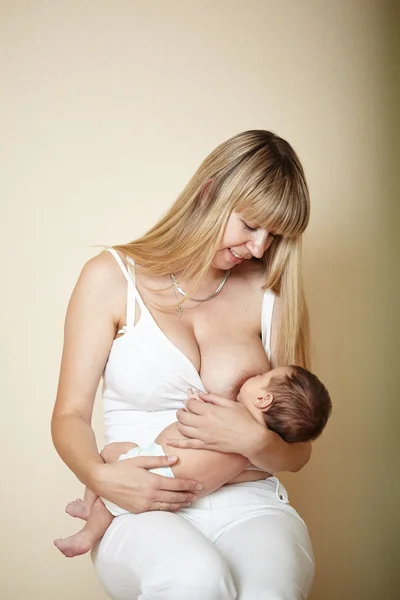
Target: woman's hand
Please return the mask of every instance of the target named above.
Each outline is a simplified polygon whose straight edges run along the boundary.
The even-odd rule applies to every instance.
[[[185,435],[187,439],[177,440],[166,440],[168,445],[179,448],[206,449],[229,453],[236,453],[247,457],[252,454],[266,435],[266,428],[255,420],[249,411],[237,402],[215,394],[199,393],[200,401],[194,398],[189,399],[186,404],[186,409],[177,410],[178,428],[181,434]]]
[[[190,504],[193,500],[197,499],[196,492],[203,488],[197,481],[174,478],[170,478],[149,472],[148,469],[152,468],[173,466],[177,460],[177,457],[139,457],[128,459],[111,464],[93,465],[90,487],[99,495],[129,511],[136,514],[148,511],[159,510],[174,512]]]

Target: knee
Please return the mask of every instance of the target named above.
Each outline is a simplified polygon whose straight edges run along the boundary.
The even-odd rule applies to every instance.
[[[214,557],[194,562],[189,565],[183,564],[169,572],[168,580],[163,583],[157,590],[148,591],[148,595],[144,594],[144,598],[148,597],[152,599],[169,600],[235,600],[237,595],[230,572],[227,566],[220,557]]]
[[[113,463],[117,462],[119,458],[122,454],[126,454],[130,450],[138,446],[136,444],[128,442],[112,442],[104,447],[100,454],[100,455],[105,463]]]

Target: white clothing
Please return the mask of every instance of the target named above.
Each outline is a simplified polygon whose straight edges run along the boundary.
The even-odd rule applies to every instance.
[[[156,511],[139,514],[125,514],[115,519],[93,553],[94,564],[101,581],[113,600],[305,600],[310,590],[314,570],[311,544],[305,524],[288,502],[286,493],[275,477],[262,481],[228,485],[174,514]],[[176,420],[176,409],[183,408],[188,388],[204,390],[199,374],[192,363],[161,331],[137,291],[133,280],[115,251],[111,250],[128,282],[127,317],[122,336],[114,341],[104,373],[103,406],[107,442],[132,440],[142,447],[151,443],[164,428]],[[270,353],[270,336],[274,295],[267,290],[263,298],[261,331],[263,344],[269,359]],[[134,324],[135,299],[140,306],[141,314],[138,323]]]
[[[288,504],[286,491],[275,477],[262,481],[227,485],[176,513],[150,512],[137,515],[127,514],[114,520],[93,555],[94,564],[100,579],[113,600],[305,600],[310,590],[314,571],[313,554],[307,528],[294,509]]]
[[[103,376],[103,410],[106,444],[113,442],[132,441],[141,446],[146,446],[154,441],[161,431],[176,420],[176,410],[184,407],[188,388],[205,391],[202,381],[194,365],[166,336],[157,324],[138,292],[132,278],[116,252],[110,248],[110,251],[117,261],[128,283],[126,325],[121,329],[122,336],[114,340]],[[270,357],[270,332],[275,295],[267,290],[264,295],[262,311],[262,341],[268,357]],[[141,312],[140,318],[135,326],[135,299],[139,305]]]

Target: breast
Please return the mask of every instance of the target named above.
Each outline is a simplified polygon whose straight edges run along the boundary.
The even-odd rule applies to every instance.
[[[220,395],[236,399],[238,389],[243,381],[254,375],[263,373],[269,369],[269,362],[260,338],[257,334],[249,335],[240,335],[226,334],[221,337],[216,336],[211,344],[202,344],[201,349],[201,379],[206,389]]]

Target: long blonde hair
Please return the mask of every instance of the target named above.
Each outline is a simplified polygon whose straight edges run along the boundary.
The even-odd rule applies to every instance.
[[[146,234],[130,243],[114,246],[147,272],[157,276],[179,273],[180,278],[191,282],[189,295],[196,289],[208,270],[221,241],[228,218],[233,210],[241,213],[245,219],[277,234],[272,244],[262,259],[266,274],[265,287],[279,295],[282,303],[282,317],[279,327],[276,361],[278,365],[293,364],[309,367],[309,336],[308,315],[302,283],[301,260],[301,235],[307,226],[309,218],[309,195],[304,172],[298,157],[289,143],[270,131],[252,130],[238,134],[220,145],[206,158],[167,213]]]

